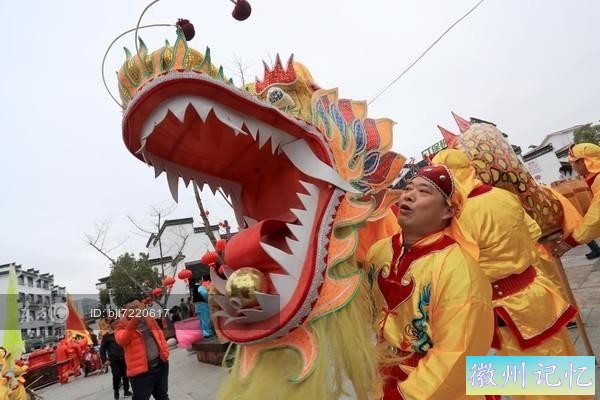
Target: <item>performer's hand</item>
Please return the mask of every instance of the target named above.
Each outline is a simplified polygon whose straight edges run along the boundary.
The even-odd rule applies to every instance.
[[[571,246],[565,242],[564,241],[560,241],[553,246],[552,251],[553,256],[560,258],[564,254],[571,249]]]

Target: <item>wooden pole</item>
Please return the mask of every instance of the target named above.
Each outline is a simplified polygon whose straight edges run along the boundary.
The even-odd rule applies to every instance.
[[[564,267],[560,258],[555,256],[554,259],[564,288],[568,298],[569,303],[576,307],[578,312],[575,318],[576,325],[578,329],[584,345],[587,354],[594,357],[596,365],[598,365],[598,361],[595,355],[581,316],[581,310],[577,303],[576,299],[569,283]],[[544,240],[543,245],[546,246],[556,240],[556,237],[549,237]],[[562,233],[557,237],[562,239]]]
[[[568,297],[569,302],[577,308],[578,312],[575,318],[575,321],[581,337],[583,341],[584,346],[588,355],[594,357],[596,365],[598,364],[598,360],[595,356],[593,349],[585,328],[581,315],[580,308],[577,303],[575,297],[571,288],[569,284],[567,276],[560,258],[555,257],[555,261],[557,264],[560,275]]]

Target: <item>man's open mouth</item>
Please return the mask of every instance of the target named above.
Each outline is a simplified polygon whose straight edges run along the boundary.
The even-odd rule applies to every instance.
[[[399,211],[402,215],[406,215],[410,214],[413,211],[411,207],[404,203],[400,203],[399,207]]]
[[[264,273],[268,282],[268,292],[256,294],[261,307],[242,310],[222,295],[216,297],[222,309],[218,315],[225,334],[235,342],[252,342],[290,329],[308,315],[300,310],[315,299],[324,263],[323,250],[329,222],[342,192],[335,187],[351,189],[332,168],[331,157],[322,143],[320,135],[304,122],[295,120],[276,109],[240,93],[235,89],[199,76],[186,76],[184,72],[172,72],[151,83],[131,103],[126,111],[123,129],[125,142],[130,151],[154,167],[156,176],[166,171],[169,188],[176,200],[180,177],[187,187],[192,180],[201,187],[208,185],[214,192],[220,187],[231,199],[239,226],[246,228],[229,241],[225,251],[226,274],[243,267],[252,267]],[[225,293],[225,282],[215,275],[213,281],[220,293]],[[249,330],[247,324],[261,323]]]

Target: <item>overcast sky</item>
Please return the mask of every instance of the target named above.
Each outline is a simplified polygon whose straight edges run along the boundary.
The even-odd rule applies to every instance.
[[[85,243],[84,232],[94,232],[95,222],[110,220],[109,238],[113,243],[128,240],[112,254],[144,251],[146,239],[136,236],[127,214],[150,226],[150,207],[170,207],[172,203],[164,175],[155,180],[153,172],[127,152],[120,135],[121,111],[106,93],[101,80],[100,65],[106,46],[121,32],[134,26],[146,2],[130,0],[68,1],[0,0],[0,31],[4,40],[0,65],[0,138],[0,208],[2,220],[0,235],[0,263],[15,262],[50,273],[72,293],[95,293],[94,282],[109,272],[108,262]],[[488,0],[452,31],[429,54],[370,107],[370,116],[395,119],[395,149],[410,157],[441,139],[436,124],[456,130],[449,111],[495,122],[518,145],[539,144],[547,133],[600,119],[600,23],[600,2],[591,0]],[[223,64],[227,74],[237,80],[234,58],[240,57],[249,77],[261,76],[261,62],[279,52],[285,60],[293,51],[295,58],[309,67],[322,88],[339,87],[341,97],[369,100],[401,71],[446,28],[475,4],[476,0],[310,1],[250,0],[254,10],[249,20],[237,23],[230,15],[233,5],[227,0],[198,1],[164,0],[152,7],[143,23],[174,23],[179,16],[193,21],[197,33],[190,45],[202,51],[208,44],[214,62]],[[114,74],[124,59],[122,45],[134,49],[133,35],[118,42],[106,62],[110,88],[116,93]],[[191,189],[180,189],[180,204],[170,218],[198,216]],[[143,31],[142,36],[150,49],[160,47],[166,37],[173,42],[176,34],[169,27]],[[204,194],[213,224],[232,216],[224,202],[208,193]]]

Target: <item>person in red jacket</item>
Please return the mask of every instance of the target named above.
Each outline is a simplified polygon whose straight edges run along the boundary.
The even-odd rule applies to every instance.
[[[168,347],[162,331],[154,319],[148,316],[143,312],[146,306],[138,300],[134,300],[126,306],[126,313],[115,328],[115,340],[123,348],[127,370],[133,392],[133,400],[149,400],[151,395],[157,400],[169,400],[168,393],[168,372],[169,368],[168,359],[169,354]]]
[[[69,339],[62,339],[58,344],[55,351],[56,355],[56,360],[58,367],[58,378],[60,383],[64,384],[68,382],[71,368],[71,362],[67,340]]]
[[[76,377],[81,376],[80,366],[81,354],[80,349],[73,337],[67,339],[68,351],[69,356],[71,359],[71,373]]]

